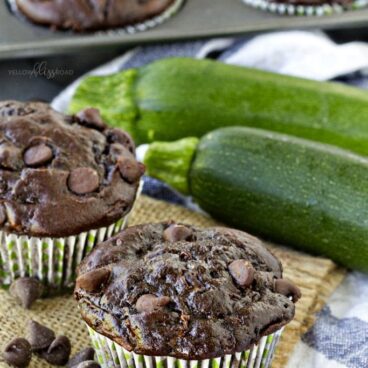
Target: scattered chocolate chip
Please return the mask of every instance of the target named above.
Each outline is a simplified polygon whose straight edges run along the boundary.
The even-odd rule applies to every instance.
[[[71,351],[71,344],[69,339],[65,336],[58,336],[51,344],[47,350],[41,352],[39,355],[49,363],[53,365],[64,365],[68,362]]]
[[[24,308],[29,309],[36,300],[40,298],[43,292],[43,286],[38,279],[34,278],[23,277],[15,280],[11,285],[10,289],[10,293]]]
[[[66,367],[69,368],[74,368],[80,364],[80,363],[88,361],[93,361],[95,353],[94,349],[89,347],[82,350],[72,357],[70,359]]]
[[[77,121],[82,125],[84,125],[88,127],[93,128],[97,130],[102,131],[107,128],[107,124],[103,121],[99,110],[94,108],[87,108],[83,110],[76,114]]]
[[[173,224],[168,227],[163,233],[163,237],[165,241],[174,242],[180,241],[183,240],[190,240],[192,236],[192,230],[186,226]]]
[[[52,160],[53,156],[53,152],[51,148],[45,144],[42,144],[42,143],[37,145],[29,147],[25,152],[24,155],[24,161],[26,165],[32,167],[36,167],[44,165],[48,163]]]
[[[100,365],[96,362],[92,360],[87,361],[83,362],[78,365],[73,367],[74,368],[100,368]]]
[[[3,204],[0,204],[0,225],[4,224],[7,218],[6,212],[5,208]]]
[[[108,282],[110,275],[110,270],[105,268],[100,268],[81,275],[77,279],[76,283],[77,287],[83,289],[88,292],[95,293],[101,291],[104,285]]]
[[[5,348],[3,353],[3,357],[6,363],[11,366],[18,368],[24,368],[28,366],[31,360],[32,355],[30,342],[23,338],[16,338],[10,342]]]
[[[274,285],[275,291],[278,293],[286,296],[292,298],[292,301],[295,303],[300,299],[302,295],[300,289],[292,283],[289,281],[285,279],[276,279]]]
[[[42,325],[35,321],[31,320],[28,325],[28,340],[31,345],[32,351],[39,351],[48,348],[55,339],[55,335],[53,331],[45,326]]]
[[[170,303],[170,298],[165,296],[159,297],[156,296],[151,294],[145,294],[138,298],[136,305],[136,308],[139,313],[151,313],[160,309]]]
[[[254,275],[255,271],[253,267],[248,261],[244,260],[234,260],[229,266],[229,270],[231,275],[239,286],[245,287],[249,287],[252,283],[254,279]]]
[[[122,178],[128,182],[129,183],[134,183],[139,180],[142,175],[144,174],[145,170],[145,166],[141,163],[136,161],[134,158],[121,156],[123,157],[119,157],[117,161],[117,165],[121,174]]]
[[[99,177],[97,172],[91,168],[85,168],[79,168],[72,170],[69,176],[68,183],[69,189],[73,192],[80,195],[85,194],[91,193],[97,190],[99,186]]]

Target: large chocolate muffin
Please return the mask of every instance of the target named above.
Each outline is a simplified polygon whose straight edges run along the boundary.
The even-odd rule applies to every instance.
[[[35,23],[51,26],[55,28],[66,29],[72,29],[78,31],[93,30],[127,26],[136,24],[152,18],[162,13],[174,4],[176,0],[71,0],[16,0],[16,4],[22,13]]]
[[[97,110],[88,109],[75,116],[66,116],[55,111],[44,103],[24,103],[12,101],[0,102],[0,215],[1,229],[11,233],[42,237],[63,237],[110,225],[128,213],[133,204],[144,167],[135,160],[133,143],[129,136],[120,130],[108,128],[102,121]]]
[[[261,241],[243,232],[222,228],[199,229],[191,226],[164,223],[142,225],[126,229],[115,237],[99,245],[80,265],[75,293],[83,318],[94,331],[111,339],[127,350],[140,354],[155,356],[169,356],[190,360],[201,360],[247,350],[263,336],[278,330],[293,318],[295,309],[294,304],[300,297],[300,290],[282,278],[282,267],[279,261],[262,245]]]

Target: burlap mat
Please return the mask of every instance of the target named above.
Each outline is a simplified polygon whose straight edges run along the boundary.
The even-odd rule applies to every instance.
[[[344,271],[328,260],[309,256],[277,246],[268,244],[282,261],[285,269],[285,276],[293,281],[302,289],[303,297],[297,306],[296,320],[289,324],[283,336],[281,344],[278,348],[273,367],[276,368],[283,367],[287,361],[290,354],[301,335],[313,323],[313,314],[322,307],[326,299],[343,279]],[[0,343],[1,347],[15,337],[24,335],[27,320],[33,319],[54,329],[57,334],[64,334],[71,339],[74,353],[89,345],[89,340],[84,324],[80,320],[76,304],[71,296],[58,297],[39,301],[34,305],[31,311],[26,311],[17,305],[6,292],[0,290]],[[211,226],[217,224],[213,220],[200,214],[192,212],[186,209],[142,196],[137,202],[130,219],[130,225],[151,222],[156,222],[170,219],[181,222],[194,224],[200,226]],[[49,365],[35,356],[30,366],[36,368],[48,367]],[[0,367],[7,367],[6,363],[0,362]]]

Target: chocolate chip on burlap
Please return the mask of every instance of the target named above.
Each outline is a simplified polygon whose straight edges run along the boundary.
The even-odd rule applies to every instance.
[[[40,352],[39,355],[49,363],[53,365],[59,365],[57,366],[65,365],[68,361],[70,356],[71,350],[71,344],[69,339],[65,336],[58,336],[51,344],[46,350]]]
[[[17,301],[20,304],[26,309],[30,309],[33,303],[42,296],[44,288],[40,281],[35,278],[24,277],[17,279],[11,284],[10,289],[10,293]]]
[[[31,346],[32,351],[37,352],[47,348],[51,345],[55,338],[55,334],[52,330],[45,326],[31,319],[28,324],[27,338]]]
[[[238,285],[244,287],[249,287],[252,283],[254,279],[254,277],[255,271],[253,267],[248,261],[244,260],[235,260],[229,265],[229,269],[230,273]]]
[[[94,349],[89,347],[82,350],[70,358],[70,359],[67,364],[66,368],[74,368],[77,366],[81,363],[88,361],[93,361],[95,353]]]
[[[16,338],[7,344],[2,355],[5,362],[9,365],[18,368],[24,368],[28,366],[30,362],[32,357],[31,346],[27,340],[23,338]]]
[[[53,156],[53,152],[51,148],[45,144],[40,144],[38,145],[32,146],[27,149],[24,154],[24,161],[27,166],[32,167],[38,167],[44,165],[48,163],[52,160]]]
[[[136,308],[139,313],[151,313],[153,312],[161,309],[170,303],[170,298],[165,296],[159,297],[156,296],[151,294],[145,294],[138,298],[136,305]]]

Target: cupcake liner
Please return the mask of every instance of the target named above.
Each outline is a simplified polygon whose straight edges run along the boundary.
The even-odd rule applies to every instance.
[[[63,238],[43,238],[24,236],[20,236],[0,231],[0,285],[6,287],[10,285],[12,281],[20,277],[36,277],[44,284],[53,288],[71,288],[75,279],[75,272],[78,265],[84,257],[87,254],[93,249],[96,244],[105,240],[119,231],[126,226],[127,217],[125,217],[110,226],[84,232],[76,236],[71,236]]]
[[[204,360],[184,360],[171,357],[154,357],[137,354],[128,351],[110,339],[98,333],[88,326],[87,326],[92,341],[92,345],[96,352],[97,359],[102,368],[266,368],[270,367],[275,350],[283,330],[281,329],[274,333],[263,337],[258,344],[252,347],[251,349],[241,353],[237,353],[230,355],[225,355],[224,357]]]
[[[296,5],[283,3],[278,3],[266,0],[242,0],[243,3],[250,6],[282,15],[307,16],[323,16],[335,14],[345,12],[343,11],[358,9],[366,7],[368,4],[368,0],[356,0],[352,3],[346,6],[339,4],[335,4],[307,5]]]
[[[111,30],[107,30],[92,32],[97,35],[104,35],[108,34],[115,35],[120,33],[124,33],[133,34],[139,32],[146,31],[157,26],[161,24],[170,18],[177,13],[184,4],[185,0],[175,0],[175,2],[162,13],[152,18],[145,20],[144,22],[119,28],[112,28]],[[17,7],[16,0],[7,0],[10,8],[13,13],[30,22],[32,22],[22,14]]]
[[[126,227],[128,222],[129,214],[109,226],[84,232],[75,236],[56,238],[43,238],[12,234],[0,230],[0,286],[7,288],[16,279],[20,277],[34,277],[40,280],[44,285],[48,286],[48,291],[54,294],[66,289],[72,288],[75,280],[77,267],[81,261],[97,244],[106,240]],[[142,190],[143,182],[142,180],[137,191],[136,198],[140,196]],[[135,202],[132,208],[134,209]]]

